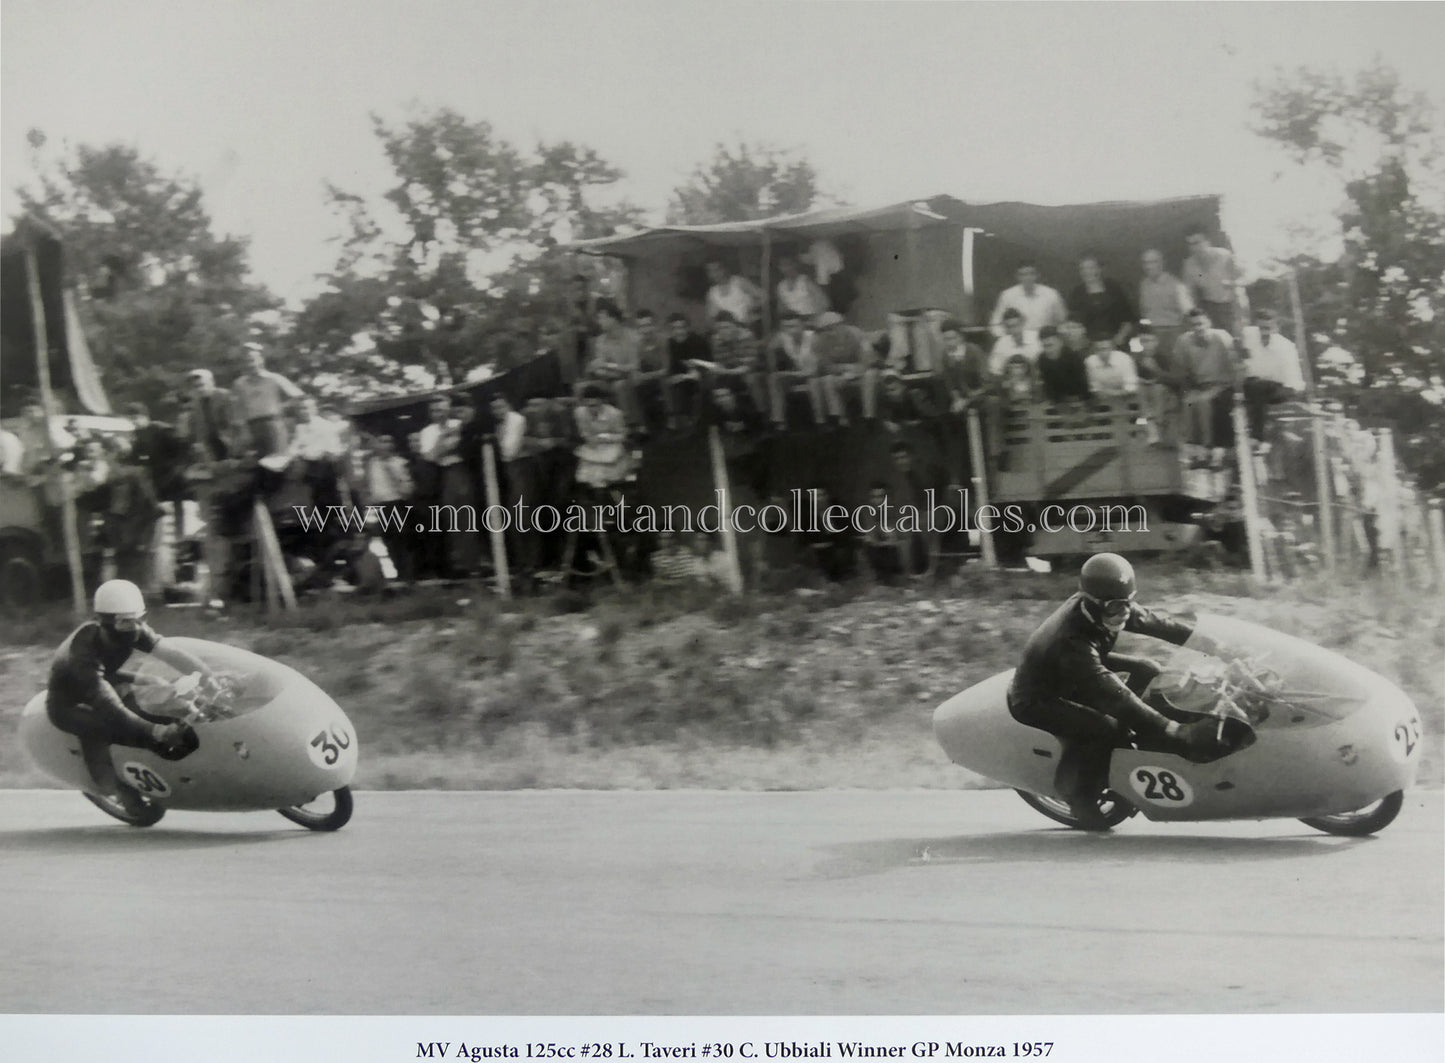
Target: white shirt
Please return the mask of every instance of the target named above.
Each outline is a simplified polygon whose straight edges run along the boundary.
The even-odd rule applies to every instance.
[[[497,427],[497,437],[499,456],[503,462],[511,462],[520,455],[525,437],[526,429],[526,416],[517,411],[509,410],[504,419]]]
[[[1292,390],[1303,392],[1305,388],[1297,346],[1277,331],[1272,333],[1267,346],[1262,343],[1260,329],[1256,326],[1248,326],[1243,331],[1243,344],[1246,354],[1245,377],[1276,382]]]
[[[318,460],[328,457],[339,456],[345,453],[345,447],[338,429],[333,423],[321,417],[316,417],[310,420],[298,422],[294,427],[290,451],[294,456],[307,460]]]
[[[710,287],[706,298],[708,318],[714,318],[720,311],[726,311],[740,324],[747,326],[756,316],[761,300],[761,294],[755,285],[738,275],[732,275],[723,284]]]
[[[458,463],[461,459],[454,449],[455,434],[460,425],[459,421],[449,418],[444,425],[431,421],[418,432],[418,448],[422,457],[439,465],[446,466]],[[452,435],[454,439],[444,442],[441,438],[443,430]]]
[[[809,320],[830,309],[827,297],[815,282],[805,274],[800,274],[790,280],[786,279],[780,280],[776,287],[779,302],[785,310],[798,314]]]
[[[1037,333],[1042,328],[1049,325],[1058,326],[1066,320],[1068,315],[1063,299],[1055,289],[1042,284],[1036,284],[1032,295],[1027,294],[1022,285],[1016,285],[1003,291],[998,298],[991,320],[995,335],[1003,335],[1002,320],[1005,312],[1010,308],[1018,310],[1023,317],[1025,330]]]
[[[1118,350],[1112,350],[1106,359],[1097,352],[1089,355],[1085,360],[1085,368],[1090,393],[1099,397],[1119,397],[1137,392],[1138,386],[1137,368],[1133,359],[1128,353]]]
[[[1036,333],[1025,331],[1018,340],[1006,332],[995,341],[989,356],[988,371],[995,376],[1002,376],[1008,360],[1017,355],[1023,355],[1031,365],[1036,364],[1041,348]]]
[[[6,430],[0,429],[0,473],[18,475],[22,472],[24,448],[19,437],[13,433]]]
[[[373,455],[367,459],[365,466],[366,501],[370,504],[380,504],[405,500],[411,495],[413,487],[406,459],[399,455],[385,456]]]

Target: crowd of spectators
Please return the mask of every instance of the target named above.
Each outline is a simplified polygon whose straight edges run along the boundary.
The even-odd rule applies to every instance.
[[[944,311],[892,316],[887,329],[870,334],[849,321],[828,286],[790,254],[778,259],[779,279],[770,293],[719,260],[708,263],[703,332],[682,312],[661,320],[645,306],[628,313],[578,275],[568,295],[569,330],[554,346],[539,348],[529,328],[517,327],[499,355],[499,370],[521,365],[541,349],[558,354],[563,392],[517,401],[496,394],[477,405],[462,393],[431,398],[425,425],[407,435],[367,434],[268,366],[261,349],[246,349],[227,388],[206,368],[190,370],[174,426],[132,406],[129,443],[73,438],[32,404],[16,433],[0,436],[2,468],[55,495],[39,464],[64,465],[93,557],[98,542],[133,579],[163,508],[194,497],[209,528],[204,555],[221,597],[242,587],[232,546],[258,493],[273,501],[283,543],[306,557],[303,574],[323,582],[380,542],[400,579],[474,577],[488,565],[483,535],[418,533],[408,524],[324,536],[319,550],[286,515],[291,504],[403,507],[486,505],[482,443],[493,443],[502,503],[564,508],[571,500],[623,490],[637,476],[640,445],[650,437],[717,426],[734,479],[760,500],[770,492],[763,443],[785,432],[872,423],[892,439],[890,480],[869,487],[869,500],[899,503],[933,485],[945,490],[968,484],[976,456],[1006,470],[1005,411],[1067,405],[1132,402],[1152,444],[1179,447],[1188,464],[1222,466],[1232,439],[1232,406],[1242,398],[1253,439],[1263,440],[1267,408],[1304,390],[1298,356],[1268,309],[1257,312],[1248,328],[1234,259],[1199,230],[1189,232],[1189,255],[1173,275],[1159,249],[1145,250],[1133,288],[1113,277],[1097,254],[1082,254],[1067,295],[1044,283],[1034,262],[1019,263],[1015,283],[999,295],[986,326],[970,329]],[[833,579],[866,568],[882,579],[916,573],[933,564],[917,539],[886,528],[866,533],[795,536],[795,548]],[[705,537],[668,536],[647,544],[635,569],[670,579],[714,577],[716,544]],[[570,555],[565,532],[507,532],[508,565],[523,590]],[[925,484],[908,439],[928,438],[943,467]],[[970,412],[978,415],[985,455],[970,454],[967,427]]]

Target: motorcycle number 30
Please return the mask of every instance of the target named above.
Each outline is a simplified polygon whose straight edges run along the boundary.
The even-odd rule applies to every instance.
[[[352,745],[352,737],[344,727],[333,726],[319,731],[308,741],[308,754],[313,762],[322,767],[331,767],[337,764],[343,753]]]
[[[1192,789],[1187,781],[1170,769],[1147,766],[1142,766],[1133,770],[1130,776],[1131,787],[1139,796],[1153,804],[1170,807],[1185,807],[1192,803],[1194,796]]]
[[[122,776],[125,782],[144,796],[161,797],[169,795],[171,791],[165,780],[152,768],[136,762],[126,762],[122,767]]]

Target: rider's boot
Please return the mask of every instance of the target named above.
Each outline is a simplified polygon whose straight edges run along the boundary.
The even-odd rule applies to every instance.
[[[1108,760],[1111,750],[1110,746],[1098,749],[1086,744],[1067,743],[1061,755],[1056,778],[1056,787],[1069,806],[1071,814],[1081,829],[1093,831],[1108,831],[1111,827],[1098,807],[1107,789]]]
[[[115,800],[133,815],[143,812],[150,804],[140,793],[122,781],[114,768],[110,753],[110,744],[101,740],[86,738],[81,741],[83,758],[97,789],[98,795]]]

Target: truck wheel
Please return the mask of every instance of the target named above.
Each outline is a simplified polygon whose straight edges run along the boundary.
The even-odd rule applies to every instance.
[[[41,601],[43,588],[41,571],[38,559],[33,552],[18,544],[0,545],[0,605],[7,610],[21,612],[35,608]]]

